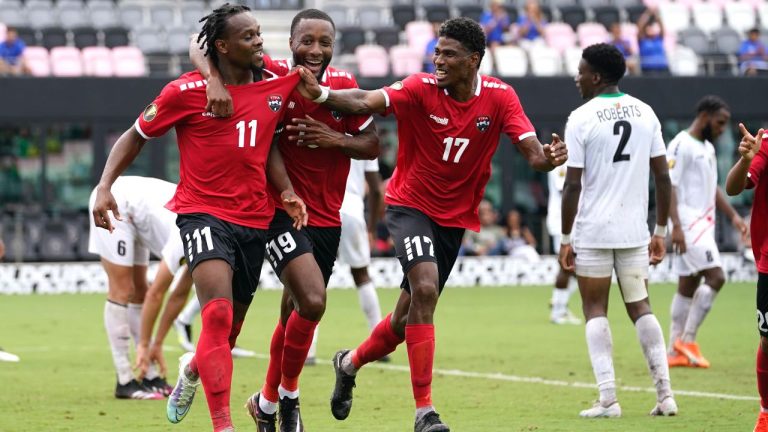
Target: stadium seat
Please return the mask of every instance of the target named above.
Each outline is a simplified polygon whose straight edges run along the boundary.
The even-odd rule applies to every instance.
[[[366,44],[366,37],[365,32],[361,27],[355,26],[348,26],[346,27],[337,27],[337,39],[340,43],[340,52],[347,54],[355,53],[356,47]]]
[[[66,46],[68,43],[67,34],[66,30],[62,28],[57,26],[42,28],[41,31],[41,42],[44,47],[50,50],[52,48],[62,46]]]
[[[168,45],[166,36],[164,32],[162,32],[160,27],[147,26],[133,28],[133,40],[135,45],[142,50],[145,55],[154,54],[161,54],[168,53]]]
[[[336,27],[343,27],[356,25],[351,15],[349,7],[345,5],[341,4],[333,4],[325,7],[324,9],[326,13],[330,16],[334,23]]]
[[[25,10],[20,8],[8,8],[0,7],[0,22],[2,22],[9,26],[13,26],[17,27],[22,26],[28,26],[29,22]]]
[[[756,6],[759,18],[763,28],[768,28],[768,4],[764,2],[762,2],[762,3]]]
[[[98,45],[98,35],[96,29],[92,27],[81,27],[72,29],[73,42],[76,47],[80,49],[84,48]]]
[[[112,58],[114,74],[119,77],[138,77],[146,75],[146,66],[144,56],[141,51],[141,50],[133,46],[125,46],[123,47],[116,47],[112,48]]]
[[[610,40],[610,35],[604,26],[598,23],[583,23],[577,27],[577,34],[580,46],[582,49],[594,44],[606,42]]]
[[[111,56],[111,51],[109,48],[98,46],[91,46],[82,49],[82,54],[84,69],[84,74],[89,76],[108,77],[114,75],[113,64]]]
[[[595,10],[593,9],[609,6],[615,8],[617,7],[612,5],[610,0],[581,0],[580,3],[584,8]]]
[[[119,15],[121,24],[127,28],[134,28],[144,25],[145,21],[144,7],[139,3],[129,2],[124,1],[119,3],[118,2]]]
[[[620,22],[620,13],[619,9],[614,6],[610,5],[606,5],[604,6],[598,6],[593,8],[594,20],[598,23],[602,24],[606,29],[610,29],[611,26],[615,23]]]
[[[458,16],[466,17],[479,22],[483,12],[483,7],[475,2],[465,1],[465,2],[454,4],[457,10]]]
[[[675,50],[675,55],[669,58],[669,63],[671,74],[679,76],[695,76],[700,74],[699,69],[699,58],[693,50],[684,46],[678,46]]]
[[[549,47],[553,48],[560,53],[564,52],[567,49],[576,46],[576,35],[570,24],[554,22],[556,23],[551,23],[544,27],[544,39]]]
[[[392,75],[396,77],[402,77],[417,73],[422,71],[425,56],[423,52],[420,52],[407,45],[395,45],[389,51],[389,56],[391,60]]]
[[[757,15],[753,6],[745,2],[742,1],[738,2],[729,2],[724,5],[724,12],[726,20],[728,26],[736,30],[741,33],[744,33],[750,29],[755,27]]]
[[[44,229],[42,238],[39,247],[39,255],[41,260],[47,262],[76,261],[78,257],[75,251],[75,246],[70,240],[66,226],[61,222],[48,222]]]
[[[562,69],[562,57],[560,51],[549,47],[543,47],[543,46],[529,51],[531,70],[534,76],[555,76],[561,73]]]
[[[478,71],[481,75],[492,75],[494,70],[493,55],[487,50],[483,57],[479,66]]]
[[[571,5],[563,6],[559,9],[562,21],[568,24],[575,31],[579,25],[586,22],[587,18],[586,11],[581,5]]]
[[[168,50],[171,54],[175,54],[187,56],[189,51],[190,37],[195,31],[186,26],[175,26],[167,29]]]
[[[120,26],[114,27],[103,28],[104,38],[104,45],[109,48],[113,48],[121,46],[125,46],[129,45],[130,40],[128,30]]]
[[[83,62],[80,50],[74,47],[55,47],[50,50],[51,71],[53,76],[62,77],[74,77],[83,75]]]
[[[742,39],[739,33],[734,29],[727,27],[723,27],[713,32],[714,50],[715,52],[728,55],[737,55],[740,48]]]
[[[40,43],[37,34],[39,33],[34,29],[27,26],[17,26],[16,29],[18,37],[28,46],[40,45]]]
[[[582,55],[582,48],[570,48],[565,51],[563,56],[564,60],[565,74],[572,76],[578,75],[578,68]]]
[[[544,5],[552,8],[561,9],[564,7],[572,6],[572,5],[576,4],[576,2],[572,0],[546,0],[538,2]]]
[[[407,24],[405,30],[407,43],[412,47],[420,50],[424,52],[428,43],[434,38],[434,34],[432,24],[426,21],[414,21]]]
[[[723,14],[720,8],[716,5],[709,3],[696,3],[692,5],[692,16],[694,25],[704,31],[705,33],[710,34],[721,27],[723,24]]]
[[[383,47],[376,45],[359,45],[355,51],[355,55],[357,62],[357,67],[359,76],[364,77],[385,77],[389,75],[389,59],[386,51]]]
[[[394,3],[391,8],[391,13],[394,24],[402,30],[404,30],[407,24],[411,22],[416,20],[416,15],[415,10],[413,4],[409,3]]]
[[[181,25],[189,27],[200,27],[199,20],[206,16],[210,11],[207,7],[204,2],[185,1],[180,8]]]
[[[92,25],[91,24],[90,16],[84,8],[81,3],[66,3],[58,2],[56,7],[61,26],[66,29],[70,29]]]
[[[670,33],[676,33],[689,27],[690,25],[690,12],[685,6],[677,3],[665,3],[667,2],[659,4],[659,13],[664,26],[665,32]]]
[[[177,10],[174,3],[162,1],[154,1],[149,9],[150,22],[152,25],[166,27],[175,25],[178,23],[177,18]]]
[[[365,29],[375,29],[387,25],[386,16],[387,12],[383,7],[370,5],[357,10],[357,20],[359,25]]]
[[[375,43],[387,49],[389,49],[399,44],[400,42],[400,34],[399,30],[394,27],[390,26],[385,26],[373,29]]]
[[[110,1],[103,2],[92,2],[88,4],[87,8],[90,15],[92,24],[94,28],[101,29],[117,26],[119,23],[119,19],[118,12],[114,4]]]
[[[23,54],[26,63],[30,70],[32,76],[43,77],[49,76],[51,72],[49,55],[48,50],[43,47],[37,46],[27,46]]]
[[[493,59],[495,64],[496,74],[502,77],[521,77],[526,75],[528,71],[528,57],[524,49],[516,46],[509,45],[497,46],[493,52]],[[489,56],[490,52],[486,50],[486,56]]]
[[[451,18],[450,10],[448,6],[444,3],[440,2],[431,2],[423,5],[425,19],[430,22],[443,22]]]
[[[675,0],[675,2],[685,7],[691,11],[696,4],[701,4],[703,0]]]
[[[1,22],[0,23],[0,41],[4,41],[6,38],[6,33],[7,29],[5,24]]]
[[[711,52],[709,38],[702,30],[696,27],[690,27],[678,33],[678,43],[691,49],[699,56],[706,56]]]
[[[26,8],[26,14],[30,24],[33,28],[40,29],[59,25],[58,17],[55,10],[51,7],[47,7],[42,4],[27,3]]]
[[[646,6],[642,4],[638,4],[634,1],[632,1],[632,4],[627,5],[624,7],[627,17],[627,21],[631,23],[637,24],[640,17],[646,10]]]

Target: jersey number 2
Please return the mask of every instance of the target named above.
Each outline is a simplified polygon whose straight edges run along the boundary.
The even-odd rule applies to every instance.
[[[631,134],[632,129],[631,125],[628,121],[624,120],[620,120],[615,123],[613,129],[613,134],[617,136],[620,132],[621,135],[618,146],[613,158],[613,162],[628,161],[630,160],[630,155],[623,153]]]
[[[450,157],[451,150],[454,146],[459,148],[458,149],[453,159],[453,163],[459,163],[460,159],[467,147],[469,143],[469,139],[465,138],[446,137],[443,142],[445,144],[445,148],[444,153],[442,159],[444,161],[449,161]]]

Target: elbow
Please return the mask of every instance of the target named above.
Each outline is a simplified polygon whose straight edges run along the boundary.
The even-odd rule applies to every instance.
[[[370,144],[366,147],[366,151],[363,156],[364,159],[369,160],[373,160],[377,158],[380,154],[380,144],[378,138],[379,137],[375,137]]]
[[[738,195],[741,191],[737,186],[732,184],[728,181],[725,186],[725,191],[728,196],[734,196]]]

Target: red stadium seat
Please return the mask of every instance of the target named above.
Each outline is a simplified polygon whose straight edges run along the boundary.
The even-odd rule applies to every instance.
[[[356,48],[355,52],[358,68],[358,74],[363,77],[386,77],[389,73],[389,59],[386,51],[383,47],[376,45],[361,45]]]
[[[408,45],[420,51],[424,52],[428,43],[434,38],[434,34],[432,24],[426,21],[412,21],[407,24],[405,28],[406,38]]]
[[[114,72],[111,52],[110,48],[94,46],[95,47],[87,47],[82,50],[82,54],[84,66],[84,75],[104,77],[113,76]]]
[[[577,31],[580,46],[582,49],[593,44],[607,42],[610,38],[609,33],[603,25],[599,23],[583,23],[578,26]]]
[[[406,45],[395,45],[390,50],[390,54],[392,70],[392,75],[399,77],[405,76],[420,72],[422,71],[425,56],[423,52]]]
[[[35,46],[29,46],[25,48],[23,56],[32,76],[43,77],[51,75],[51,68],[48,50],[43,47]]]
[[[124,47],[116,47],[112,49],[112,58],[114,75],[120,77],[137,77],[146,75],[146,66],[143,53],[136,47],[132,46],[128,46]]]
[[[51,67],[52,75],[59,77],[74,77],[83,75],[83,62],[81,53],[79,49],[74,47],[54,47],[50,52]]]
[[[576,46],[576,35],[570,25],[563,23],[551,23],[544,27],[544,38],[548,46],[562,54],[567,49]]]

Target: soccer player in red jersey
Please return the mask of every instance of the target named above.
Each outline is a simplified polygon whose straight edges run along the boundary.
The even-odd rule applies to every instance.
[[[768,218],[768,134],[761,128],[753,137],[742,124],[738,124],[743,136],[738,149],[741,157],[731,169],[726,180],[726,192],[731,196],[739,194],[745,189],[755,189],[750,228],[753,251],[758,272],[757,293],[757,322],[760,335],[760,343],[757,354],[756,368],[758,389],[761,401],[761,408],[754,432],[768,432],[768,226],[765,222]]]
[[[205,79],[197,72],[188,73],[168,84],[132,127],[121,136],[111,151],[98,186],[93,213],[95,225],[112,230],[109,209],[119,221],[120,216],[110,189],[117,176],[131,163],[148,139],[159,136],[175,126],[180,153],[180,180],[175,195],[166,207],[178,214],[177,221],[202,309],[202,330],[195,355],[188,353],[181,357],[179,378],[167,405],[167,415],[172,424],[181,421],[189,411],[197,386],[202,382],[215,432],[233,430],[230,414],[229,401],[233,365],[230,350],[234,345],[258,282],[264,257],[267,229],[274,213],[274,204],[267,191],[267,179],[281,194],[282,204],[297,229],[306,224],[305,204],[294,193],[277,147],[271,145],[276,128],[285,116],[287,100],[299,79],[295,74],[282,78],[261,69],[263,50],[259,24],[246,7],[226,4],[206,16],[200,36],[209,56],[216,62],[235,100],[236,109],[231,118],[218,118],[206,110]]]
[[[478,23],[468,18],[455,18],[442,23],[433,57],[435,74],[418,73],[377,91],[350,90],[338,91],[319,86],[311,74],[300,71],[304,82],[297,88],[308,98],[341,112],[394,114],[397,120],[399,144],[397,164],[385,195],[387,224],[405,275],[401,295],[393,312],[380,322],[369,338],[353,351],[341,350],[335,356],[336,384],[331,402],[332,413],[338,419],[344,419],[349,415],[356,372],[364,365],[393,352],[400,343],[406,342],[410,366],[413,393],[416,403],[415,432],[449,431],[432,405],[431,392],[432,370],[435,348],[434,311],[441,291],[455,262],[465,229],[479,230],[478,207],[491,171],[491,159],[498,145],[500,133],[507,134],[534,169],[547,172],[568,159],[565,144],[554,134],[552,144],[541,145],[512,87],[498,79],[478,74],[478,67],[485,52],[485,35]]]
[[[326,287],[332,272],[337,253],[341,230],[340,208],[344,197],[351,158],[372,159],[379,155],[378,138],[371,115],[345,115],[307,100],[295,91],[287,101],[286,117],[297,119],[298,126],[287,126],[297,131],[296,135],[280,134],[277,144],[285,161],[286,170],[296,193],[305,199],[309,220],[308,226],[300,231],[296,230],[281,205],[278,190],[269,188],[277,207],[267,238],[267,257],[285,287],[281,310],[281,318],[274,331],[270,347],[270,362],[262,390],[248,399],[247,406],[260,431],[275,431],[276,413],[279,407],[281,431],[303,430],[299,407],[299,378],[310,347],[315,329],[324,313],[326,305]],[[330,67],[335,37],[335,26],[327,14],[314,8],[300,11],[292,20],[289,44],[294,57],[286,61],[274,61],[266,57],[264,67],[280,75],[288,74],[293,65],[302,65],[325,85],[335,89],[357,88],[356,80],[350,73]],[[191,48],[193,61],[209,79],[209,95],[214,94],[208,101],[216,108],[215,101],[227,98],[226,90],[221,88],[216,67],[200,58],[198,49]]]

